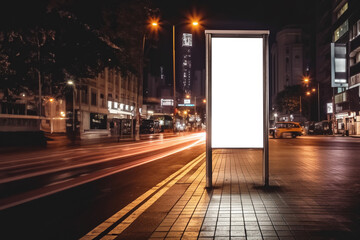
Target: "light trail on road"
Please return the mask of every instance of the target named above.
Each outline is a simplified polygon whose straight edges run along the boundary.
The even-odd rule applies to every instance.
[[[48,174],[56,174],[56,172],[68,171],[65,178],[59,178],[55,181],[49,182],[30,190],[10,196],[6,198],[0,199],[0,210],[7,208],[52,194],[90,182],[98,179],[152,162],[202,144],[205,142],[205,133],[198,133],[184,137],[162,141],[129,144],[125,153],[119,155],[111,156],[107,154],[105,158],[98,158],[104,156],[101,152],[98,152],[97,159],[95,158],[86,162],[71,165],[59,168],[55,168],[42,171],[36,171],[31,173],[15,176],[11,178],[0,179],[0,183],[5,183],[17,180],[22,180]],[[76,168],[82,168],[115,160],[124,159],[131,157],[136,157],[132,161],[116,163],[111,167],[91,169],[87,169],[88,172],[85,172],[79,175],[70,173]],[[111,154],[116,154],[113,150]],[[142,154],[148,154],[145,156]],[[162,151],[158,153],[157,151]]]
[[[71,150],[62,154],[46,156],[41,156],[28,158],[22,162],[19,159],[17,163],[10,160],[1,161],[3,166],[0,165],[0,184],[8,182],[50,173],[72,169],[73,168],[84,167],[89,165],[101,163],[117,159],[129,157],[149,152],[168,148],[202,138],[205,133],[198,133],[185,136],[167,139],[121,145],[113,145],[111,150],[104,148],[87,148],[86,152],[81,150],[86,150],[82,148]]]

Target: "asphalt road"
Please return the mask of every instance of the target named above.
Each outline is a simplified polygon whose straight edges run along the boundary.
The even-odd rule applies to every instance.
[[[3,155],[0,164],[0,205],[4,208],[0,211],[1,237],[5,239],[78,239],[148,190],[204,152],[205,148],[203,134],[193,134],[176,138],[162,139],[147,142],[100,145],[63,149],[59,152],[55,150],[47,150]],[[306,186],[311,192],[320,193],[331,190],[334,194],[329,204],[338,204],[341,210],[359,211],[357,204],[359,198],[360,138],[321,136],[306,136],[294,139],[270,139],[270,182],[285,186],[293,185]],[[12,206],[13,202],[28,197],[24,204],[20,201]],[[285,184],[281,179],[288,179]],[[320,197],[317,201],[324,201]]]

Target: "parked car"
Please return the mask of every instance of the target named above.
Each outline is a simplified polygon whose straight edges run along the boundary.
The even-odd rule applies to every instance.
[[[295,122],[278,122],[275,124],[275,128],[273,133],[273,137],[276,138],[284,138],[288,136],[294,138],[295,138],[302,135],[302,128],[299,123]]]

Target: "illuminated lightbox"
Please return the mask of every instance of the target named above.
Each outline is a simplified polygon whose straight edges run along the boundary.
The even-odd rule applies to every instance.
[[[264,142],[264,103],[263,99],[264,95],[263,54],[264,54],[263,43],[263,38],[242,37],[232,37],[228,38],[218,37],[213,37],[211,41],[211,142],[211,148],[263,148]]]

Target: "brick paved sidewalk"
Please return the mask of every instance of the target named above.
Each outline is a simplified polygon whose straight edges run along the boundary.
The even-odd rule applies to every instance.
[[[152,234],[150,239],[273,239],[356,239],[347,226],[347,220],[336,218],[336,209],[329,213],[324,202],[324,206],[317,204],[310,196],[316,194],[308,188],[301,186],[294,186],[292,190],[286,190],[275,181],[270,179],[271,188],[265,190],[262,186],[261,150],[216,150],[213,155],[213,175],[214,189],[210,192],[205,191],[205,163],[186,181],[191,184],[186,191]],[[282,185],[286,185],[286,179],[282,179]]]
[[[205,163],[204,154],[190,162],[176,173],[166,179],[87,234],[83,239],[195,239],[360,239],[357,191],[354,187],[344,185],[341,181],[345,182],[339,174],[321,170],[318,163],[312,162],[312,157],[304,161],[297,159],[281,159],[281,152],[270,160],[270,187],[265,189],[262,185],[262,150],[236,149],[214,150],[213,157],[213,183],[214,187],[211,191],[205,190]],[[356,176],[350,175],[348,179],[353,181],[356,188]]]

